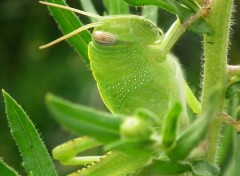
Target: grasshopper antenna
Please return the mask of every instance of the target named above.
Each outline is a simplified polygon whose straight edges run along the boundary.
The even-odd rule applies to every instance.
[[[44,49],[54,45],[60,42],[73,36],[81,32],[90,28],[97,27],[95,26],[99,26],[102,24],[99,22],[94,22],[96,23],[91,23],[87,25],[81,27],[69,33],[68,34],[61,37],[45,45],[40,46],[39,49]]]
[[[71,32],[70,33],[63,36],[45,45],[40,46],[39,49],[44,49],[56,44],[77,34],[81,32],[90,28],[97,27],[95,26],[99,26],[102,24],[99,22],[94,22],[81,27]],[[38,2],[40,3],[49,6],[51,6],[67,10],[80,14],[97,19],[98,20],[102,19],[103,17],[98,15],[83,11],[77,9],[62,5],[52,3],[41,1]]]
[[[80,14],[90,17],[94,18],[99,20],[103,18],[104,17],[91,13],[87,12],[73,8],[66,6],[52,3],[41,1],[39,1],[39,3],[44,5],[51,6],[59,8],[64,9]]]

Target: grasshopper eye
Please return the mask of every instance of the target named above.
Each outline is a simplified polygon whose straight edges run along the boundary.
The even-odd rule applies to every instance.
[[[114,44],[116,40],[116,36],[114,34],[107,32],[99,31],[95,31],[97,32],[93,33],[93,39],[98,43],[105,45],[109,45]]]

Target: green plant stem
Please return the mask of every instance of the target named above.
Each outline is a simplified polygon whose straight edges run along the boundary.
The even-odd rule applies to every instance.
[[[193,23],[194,22],[208,12],[208,9],[206,8],[200,8],[198,12],[189,17],[182,23],[181,24],[180,19],[178,19],[174,22],[170,28],[166,33],[163,40],[160,45],[160,49],[161,47],[162,49],[161,53],[162,57],[165,57],[170,51],[174,45],[179,39],[182,35],[182,34],[186,32],[187,28],[191,26]]]
[[[218,90],[217,97],[218,101],[217,103],[216,112],[223,112],[224,104],[224,98],[227,82],[227,56],[229,40],[229,36],[231,19],[231,15],[233,3],[233,0],[212,0],[211,8],[207,17],[207,21],[211,28],[213,32],[204,36],[204,54],[205,58],[204,69],[203,88],[202,97],[202,114],[206,110],[208,106],[207,101],[209,95],[213,88],[217,86]],[[221,125],[220,119],[217,115],[213,122],[207,139],[208,147],[205,155],[205,159],[212,163],[215,163],[218,145],[220,135],[220,131]]]

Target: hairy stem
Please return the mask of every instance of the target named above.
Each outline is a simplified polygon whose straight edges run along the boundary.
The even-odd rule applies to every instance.
[[[213,88],[217,86],[218,90],[219,90],[216,96],[218,100],[216,110],[218,112],[223,112],[224,104],[224,98],[227,82],[227,56],[229,40],[229,35],[231,19],[231,15],[233,3],[233,0],[212,0],[211,8],[207,17],[207,21],[211,28],[213,32],[204,36],[204,54],[205,58],[204,69],[203,88],[202,97],[202,113],[204,113],[209,105],[207,103],[207,99]],[[221,123],[220,118],[216,115],[209,133],[208,138],[207,136],[208,149],[205,155],[205,159],[212,163],[215,163],[218,145],[220,134]],[[211,3],[211,1],[208,2]]]

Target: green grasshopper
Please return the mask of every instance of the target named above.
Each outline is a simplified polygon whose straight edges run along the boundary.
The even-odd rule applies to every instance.
[[[69,10],[98,19],[98,21],[84,26],[46,45],[40,47],[41,49],[48,47],[68,38],[82,31],[93,27],[92,40],[89,44],[88,49],[91,69],[99,90],[101,96],[108,109],[114,114],[121,114],[123,118],[120,128],[121,140],[106,146],[113,151],[103,156],[96,156],[78,157],[77,154],[88,149],[102,145],[102,143],[90,137],[84,137],[77,139],[56,147],[53,151],[53,155],[55,159],[59,159],[64,165],[88,165],[88,167],[70,175],[111,176],[122,176],[133,172],[142,167],[147,166],[154,165],[154,161],[177,164],[176,168],[180,168],[184,166],[178,162],[187,158],[193,149],[197,147],[207,133],[213,111],[210,109],[200,118],[190,125],[189,122],[186,104],[188,103],[191,108],[196,114],[200,113],[199,103],[186,83],[179,63],[174,55],[170,54],[170,50],[176,41],[186,29],[201,13],[198,14],[185,23],[182,24],[177,20],[165,35],[155,24],[141,16],[131,15],[117,15],[104,17],[93,14],[68,7],[50,3],[42,2],[40,3]],[[181,173],[184,171],[166,172],[163,170],[163,174],[172,174]]]

